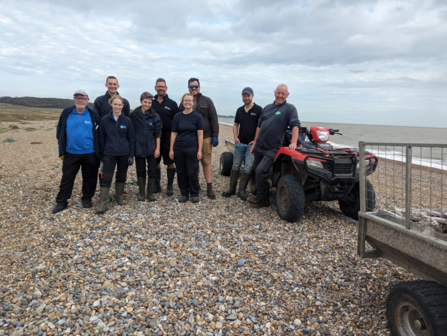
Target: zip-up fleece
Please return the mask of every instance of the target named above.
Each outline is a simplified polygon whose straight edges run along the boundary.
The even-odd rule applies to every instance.
[[[139,106],[131,113],[130,118],[132,122],[135,134],[135,157],[146,157],[153,156],[156,148],[156,138],[160,138],[161,134],[162,122],[160,117],[153,108],[150,108],[149,111],[146,111],[147,115],[146,119],[144,119],[141,113],[141,106]]]
[[[66,154],[67,140],[67,136],[66,132],[67,122],[69,116],[75,106],[71,106],[64,109],[61,114],[57,127],[56,133],[56,137],[58,141],[59,153],[59,158]],[[94,140],[94,146],[96,154],[99,158],[100,154],[99,131],[101,120],[98,113],[94,110],[90,108],[87,108],[91,118],[92,122],[92,128]]]
[[[200,93],[198,93],[196,97],[196,106],[195,110],[202,115],[203,123],[203,139],[211,137],[218,137],[219,131],[219,126],[217,114],[213,101],[209,97],[205,96]],[[179,111],[184,111],[184,106],[180,103]]]
[[[101,150],[101,156],[107,155],[110,156],[121,156],[128,155],[130,159],[134,157],[135,136],[134,129],[131,120],[123,114],[120,115],[117,123],[113,116],[113,112],[103,118],[101,122],[99,135]]]
[[[107,92],[103,95],[96,98],[94,103],[94,107],[100,116],[101,119],[108,115],[112,111],[112,107],[111,106],[108,102],[111,97],[108,91],[105,91]],[[129,117],[130,113],[130,107],[129,103],[127,99],[123,98],[124,100],[124,105],[122,110],[122,114],[123,114],[128,117]],[[119,95],[118,91],[117,94]]]

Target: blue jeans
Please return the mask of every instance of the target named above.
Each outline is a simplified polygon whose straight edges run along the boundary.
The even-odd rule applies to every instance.
[[[252,145],[240,144],[236,143],[235,146],[233,162],[232,170],[239,171],[241,167],[242,162],[244,159],[244,172],[247,174],[251,174],[254,160],[254,155],[251,155],[250,152]]]

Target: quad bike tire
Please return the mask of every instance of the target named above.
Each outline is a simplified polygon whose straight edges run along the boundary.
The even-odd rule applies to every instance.
[[[388,296],[386,304],[386,313],[389,327],[393,336],[438,336],[447,335],[447,287],[432,281],[412,281],[399,284],[392,289]]]
[[[295,176],[291,175],[285,175],[280,178],[276,187],[276,196],[277,212],[280,218],[289,222],[295,222],[299,220],[304,213],[305,203],[305,195],[304,190],[300,181]]]
[[[256,195],[257,193],[256,179],[256,175],[254,171],[253,171],[250,177],[249,184],[249,188],[252,195]]]
[[[339,199],[339,206],[342,212],[347,216],[355,220],[358,220],[358,213],[360,210],[360,196],[359,183],[357,182],[348,195],[343,198]],[[373,211],[375,207],[375,193],[372,185],[370,181],[366,179],[366,211]]]
[[[230,176],[231,174],[232,167],[233,163],[233,154],[230,152],[223,152],[220,157],[219,170],[220,174],[224,176]]]

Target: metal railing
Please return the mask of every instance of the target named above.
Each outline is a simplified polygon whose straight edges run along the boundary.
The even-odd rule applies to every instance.
[[[408,229],[443,234],[447,237],[447,144],[394,143],[359,142],[360,156],[360,211],[364,213],[371,194],[367,192],[367,178],[375,190],[375,207],[372,212],[395,223],[401,224]],[[375,172],[369,176],[365,176],[366,171],[364,162],[365,152],[374,153],[378,158],[379,164]]]

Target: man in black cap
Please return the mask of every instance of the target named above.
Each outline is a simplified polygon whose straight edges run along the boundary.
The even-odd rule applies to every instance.
[[[154,193],[158,193],[161,192],[161,184],[160,186],[161,172],[160,164],[162,157],[164,163],[167,167],[167,187],[166,194],[169,196],[173,195],[173,184],[175,173],[174,161],[169,158],[172,118],[180,111],[176,102],[169,98],[166,92],[168,88],[165,79],[161,78],[158,78],[155,85],[155,89],[157,93],[154,97],[152,107],[161,119],[163,124],[162,129],[162,133],[160,145],[160,155],[157,159],[157,168],[154,189]]]
[[[245,201],[247,196],[245,191],[251,175],[254,160],[254,156],[250,154],[250,150],[254,141],[258,122],[262,112],[262,107],[254,103],[253,100],[254,94],[252,88],[247,87],[242,90],[242,99],[245,105],[238,108],[234,120],[233,131],[235,146],[232,169],[230,179],[230,188],[226,191],[222,192],[222,196],[227,197],[235,195],[237,183],[240,173],[241,164],[244,160],[244,169],[240,178],[240,182],[238,194],[239,198]]]

